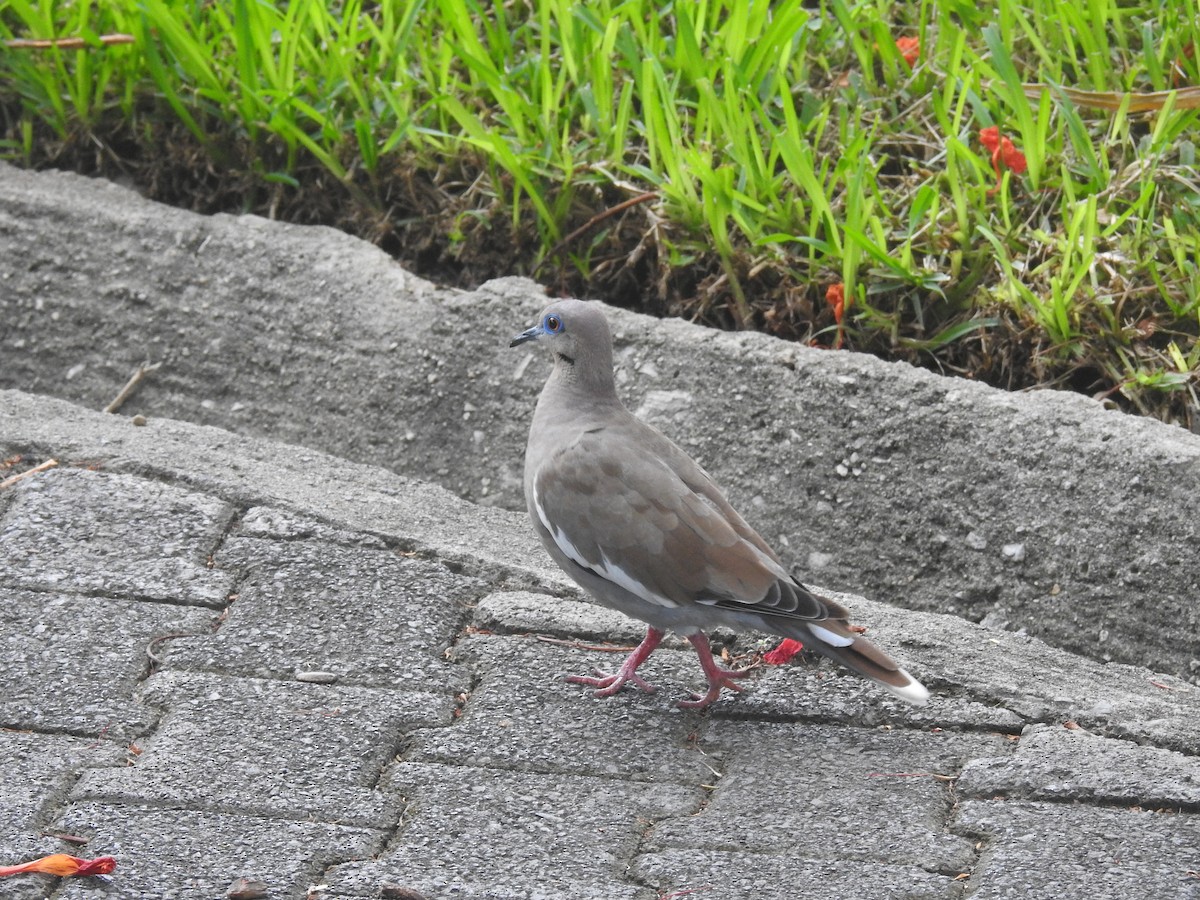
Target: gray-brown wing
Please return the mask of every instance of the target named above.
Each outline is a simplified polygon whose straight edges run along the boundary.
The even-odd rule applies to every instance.
[[[542,463],[533,480],[533,510],[560,549],[568,558],[634,593],[649,603],[674,607],[696,604],[719,606],[762,615],[813,620],[825,619],[830,613],[828,606],[793,581],[761,538],[741,519],[702,470],[660,433],[632,420],[640,429],[614,427],[589,431]]]

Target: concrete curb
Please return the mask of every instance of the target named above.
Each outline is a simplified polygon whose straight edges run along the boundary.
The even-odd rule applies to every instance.
[[[1015,395],[860,355],[812,350],[753,334],[724,334],[613,310],[622,391],[630,405],[694,453],[803,578],[860,592],[889,602],[1026,632],[1087,656],[1144,665],[1195,680],[1200,672],[1200,569],[1197,563],[1200,436],[1110,411],[1083,397],[1052,392]],[[108,403],[140,362],[163,363],[123,411],[181,419],[306,446],[443,486],[479,504],[520,509],[521,450],[545,361],[507,347],[507,338],[530,322],[546,300],[531,282],[508,278],[467,294],[439,290],[405,272],[374,248],[330,229],[294,227],[247,217],[203,217],[151,203],[109,183],[56,173],[29,173],[0,163],[0,385],[59,396],[97,409]]]

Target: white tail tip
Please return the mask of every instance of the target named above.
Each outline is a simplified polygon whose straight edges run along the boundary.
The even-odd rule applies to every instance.
[[[904,670],[898,670],[908,678],[908,683],[899,687],[888,684],[881,685],[903,700],[918,705],[926,705],[931,697],[928,689]]]

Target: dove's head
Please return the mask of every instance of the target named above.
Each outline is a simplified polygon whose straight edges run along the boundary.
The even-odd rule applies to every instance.
[[[537,324],[520,333],[511,340],[510,348],[535,340],[549,351],[555,363],[555,377],[569,384],[589,385],[594,390],[604,387],[606,392],[614,392],[612,342],[611,333],[601,303],[562,298],[544,309]]]

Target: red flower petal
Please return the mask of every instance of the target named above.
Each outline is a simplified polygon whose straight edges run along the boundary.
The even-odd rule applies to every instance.
[[[1001,159],[1008,168],[1012,170],[1015,174],[1023,174],[1027,169],[1027,160],[1025,155],[1021,151],[1017,150],[1009,138],[1003,138],[1001,142],[1000,151]]]
[[[916,63],[920,53],[920,43],[918,38],[914,37],[901,37],[896,39],[896,46],[903,58],[910,68]]]
[[[1023,174],[1027,169],[1027,160],[1025,154],[1018,150],[1009,138],[1001,136],[997,126],[990,126],[980,130],[979,137],[981,144],[990,152],[991,160],[997,179],[997,186],[990,190],[989,194],[995,193],[999,189],[1002,179],[1001,165],[1005,166],[1016,174]]]
[[[111,873],[116,867],[116,860],[110,856],[103,856],[88,860],[60,853],[50,855],[18,865],[0,867],[0,876],[34,872],[54,875],[59,877],[105,875]]]
[[[787,663],[803,649],[803,643],[792,639],[784,639],[777,647],[772,650],[767,652],[763,657],[764,662],[771,665],[782,665]]]
[[[832,308],[834,316],[836,322],[841,323],[845,304],[845,287],[843,283],[838,283],[830,286],[827,290],[825,297],[827,304]]]

